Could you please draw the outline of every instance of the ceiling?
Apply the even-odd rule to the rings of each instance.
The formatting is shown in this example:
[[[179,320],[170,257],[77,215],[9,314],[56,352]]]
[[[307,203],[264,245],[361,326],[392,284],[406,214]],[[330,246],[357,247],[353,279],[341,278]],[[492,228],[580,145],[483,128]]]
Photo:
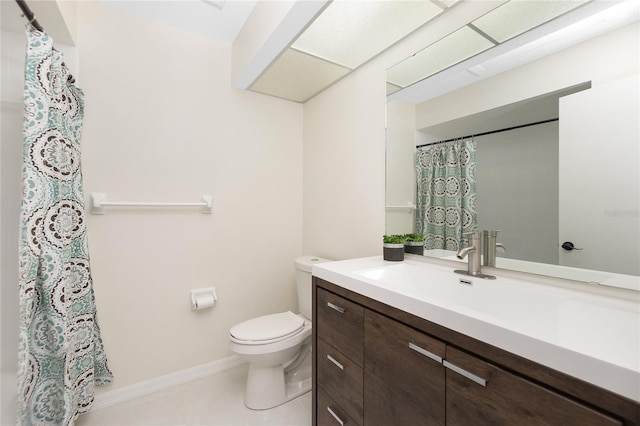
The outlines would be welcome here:
[[[388,84],[390,99],[401,98],[419,102],[522,64],[586,38],[584,29],[578,38],[564,34],[561,40],[551,38],[545,47],[526,48],[532,43],[622,1],[618,0],[574,0],[570,1],[496,0],[494,9],[456,30],[388,70]],[[243,88],[302,103],[312,98],[412,32],[428,23],[449,9],[467,2],[456,0],[314,0],[301,3],[316,3],[319,11],[305,17],[306,21],[297,24],[303,31],[295,30],[271,59],[263,65]],[[99,0],[106,4],[127,9],[134,13],[212,38],[231,43],[236,39],[257,4],[257,0],[187,0],[177,1]],[[512,51],[526,51],[517,58]],[[411,94],[420,87],[420,97]],[[598,30],[599,25],[591,25],[590,31]],[[430,85],[430,92],[425,92],[424,85]],[[630,0],[625,3],[638,3]]]
[[[600,35],[636,21],[640,18],[640,3],[636,0],[591,0],[587,2],[565,2],[572,6],[579,5],[547,21],[543,20],[529,29],[525,19],[522,33],[510,38],[503,37],[493,42],[489,40],[470,43],[472,39],[479,40],[478,34],[474,34],[476,23],[494,15],[503,16],[502,7],[497,8],[475,21],[450,34],[388,70],[388,100],[402,99],[414,103],[420,103],[468,85],[493,76],[562,50],[592,37]],[[512,0],[502,6],[506,7],[523,1]],[[493,31],[484,26],[484,35],[491,35]],[[440,63],[440,67],[431,67],[432,63]],[[442,54],[442,50],[448,50],[449,54]]]
[[[258,0],[183,0],[163,1],[141,0],[99,0],[104,4],[115,7],[125,9],[140,16],[159,21],[178,28],[217,40],[232,43],[240,32],[256,4]]]
[[[307,2],[321,4],[320,11],[313,21],[300,24],[305,30],[288,41],[286,48],[278,54],[276,59],[260,72],[259,77],[248,86],[250,90],[299,102],[305,102],[332,85],[395,43],[460,1],[460,0],[312,0]],[[124,9],[141,16],[163,22],[169,25],[225,42],[233,42],[240,32],[257,4],[257,0],[198,0],[166,1],[134,0],[100,0],[103,4]]]
[[[296,0],[288,3],[297,5],[303,3],[315,5],[313,11],[300,19],[295,30],[288,34],[271,58],[264,62],[242,88],[298,102],[306,102],[412,32],[433,20],[449,9],[468,6],[466,0]],[[389,99],[403,99],[418,103],[425,100],[425,93],[433,97],[534,59],[532,49],[538,57],[552,48],[559,49],[577,41],[565,34],[561,40],[550,40],[544,48],[527,49],[528,45],[589,15],[585,10],[605,9],[615,4],[624,3],[635,5],[635,20],[638,14],[638,0],[574,0],[570,1],[494,0],[496,7],[488,13],[436,42],[389,70]],[[259,3],[263,6],[270,0],[98,0],[103,4],[129,11],[145,18],[154,20],[217,40],[233,44]],[[5,5],[14,10],[2,14],[3,28],[8,17],[13,25],[24,29],[24,22],[14,1],[2,1],[3,11]],[[32,0],[29,4],[38,17],[47,12],[45,8],[57,2]],[[49,33],[54,19],[47,16],[46,26]],[[514,59],[513,53],[525,49],[525,53]],[[72,2],[58,1],[60,9]],[[591,24],[590,31],[604,26]]]

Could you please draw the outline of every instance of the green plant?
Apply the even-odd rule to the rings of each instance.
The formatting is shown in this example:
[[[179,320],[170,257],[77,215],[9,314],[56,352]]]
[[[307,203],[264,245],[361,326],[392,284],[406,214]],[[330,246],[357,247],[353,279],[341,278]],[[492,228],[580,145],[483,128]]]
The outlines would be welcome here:
[[[394,234],[392,235],[383,235],[383,243],[388,244],[403,244],[407,240],[405,235]]]
[[[405,234],[404,236],[406,240],[406,241],[417,242],[423,242],[424,240],[424,235],[415,233],[411,233],[409,234]]]

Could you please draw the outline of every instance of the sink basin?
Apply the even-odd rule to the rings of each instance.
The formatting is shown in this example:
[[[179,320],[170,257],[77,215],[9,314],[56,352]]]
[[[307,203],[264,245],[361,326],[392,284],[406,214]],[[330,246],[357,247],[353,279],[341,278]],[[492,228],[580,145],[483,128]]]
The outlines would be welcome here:
[[[500,277],[495,280],[487,280],[453,273],[453,268],[436,265],[425,266],[422,262],[405,261],[400,263],[356,270],[352,273],[374,285],[482,321],[547,341],[573,347],[591,341],[586,336],[594,330],[603,330],[601,344],[616,345],[616,339],[608,338],[618,333],[634,336],[639,343],[640,326],[637,321],[638,315],[638,306],[624,300],[603,297],[588,293],[515,279]],[[626,343],[624,347],[614,346],[621,358],[625,358]],[[640,348],[635,359],[640,365]]]
[[[557,292],[542,291],[534,285],[509,279],[487,280],[453,273],[453,269],[439,266],[430,267],[427,273],[423,264],[416,265],[406,261],[395,265],[372,268],[354,271],[354,274],[359,276],[375,285],[391,289],[417,299],[425,301],[482,319],[511,326],[514,320],[524,324],[533,322],[540,313],[548,314],[549,310],[557,310],[568,297]]]

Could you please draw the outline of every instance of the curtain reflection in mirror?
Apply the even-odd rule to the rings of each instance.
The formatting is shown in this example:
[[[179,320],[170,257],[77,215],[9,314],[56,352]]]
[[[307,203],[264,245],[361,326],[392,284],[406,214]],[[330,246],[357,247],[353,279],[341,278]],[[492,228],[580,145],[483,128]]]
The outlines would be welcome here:
[[[422,146],[416,150],[417,202],[415,221],[415,230],[425,236],[425,249],[441,249],[457,251],[461,248],[464,234],[477,230],[477,203],[475,170],[476,164],[476,142],[472,139]]]

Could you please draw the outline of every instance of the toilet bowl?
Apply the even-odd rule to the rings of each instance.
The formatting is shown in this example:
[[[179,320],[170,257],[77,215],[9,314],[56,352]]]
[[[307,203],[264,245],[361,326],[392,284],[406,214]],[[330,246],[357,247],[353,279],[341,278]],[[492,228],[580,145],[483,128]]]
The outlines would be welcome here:
[[[311,312],[311,268],[314,263],[324,262],[328,260],[310,256],[295,258],[296,276],[300,314],[289,311],[262,316],[239,323],[230,329],[230,348],[238,357],[250,363],[245,390],[245,405],[252,409],[268,409],[282,404],[311,390],[311,335],[312,331]]]

